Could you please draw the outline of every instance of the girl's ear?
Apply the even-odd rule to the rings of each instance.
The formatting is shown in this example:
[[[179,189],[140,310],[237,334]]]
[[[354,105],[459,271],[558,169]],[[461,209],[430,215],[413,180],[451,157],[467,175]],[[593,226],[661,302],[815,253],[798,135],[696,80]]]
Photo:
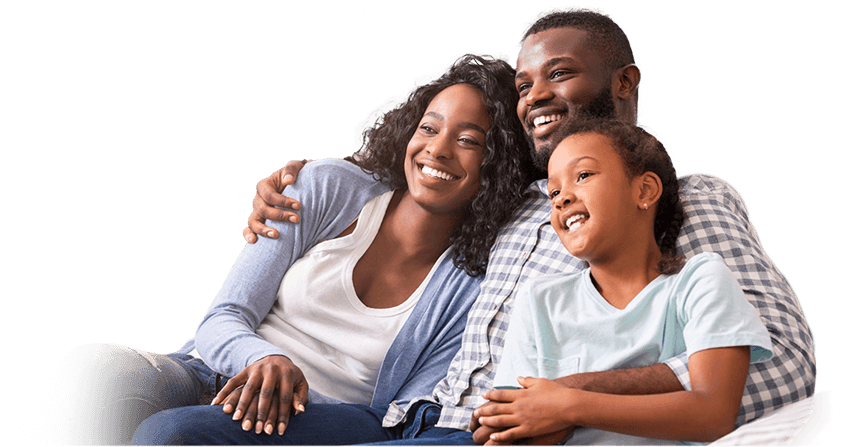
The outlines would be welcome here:
[[[637,179],[639,190],[637,206],[642,209],[649,209],[659,200],[662,194],[662,182],[658,175],[649,171],[640,175]]]

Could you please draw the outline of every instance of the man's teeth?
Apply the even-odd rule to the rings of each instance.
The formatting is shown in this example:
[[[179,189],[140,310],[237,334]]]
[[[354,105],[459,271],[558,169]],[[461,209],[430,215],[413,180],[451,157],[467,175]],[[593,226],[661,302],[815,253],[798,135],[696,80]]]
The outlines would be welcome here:
[[[458,179],[458,177],[452,175],[435,169],[427,166],[422,166],[422,172],[429,177],[438,178],[446,181],[450,181]]]
[[[588,218],[588,215],[582,214],[575,214],[568,218],[565,224],[569,231],[573,231],[577,229],[584,224],[586,218]]]
[[[533,121],[534,127],[539,127],[545,124],[561,120],[564,115],[562,114],[552,114],[554,115],[549,115],[536,117]]]

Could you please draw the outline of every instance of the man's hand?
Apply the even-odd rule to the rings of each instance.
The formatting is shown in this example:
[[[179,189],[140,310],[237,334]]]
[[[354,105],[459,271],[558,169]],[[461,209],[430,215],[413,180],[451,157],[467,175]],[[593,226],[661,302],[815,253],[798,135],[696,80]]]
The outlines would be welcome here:
[[[295,414],[305,411],[304,404],[308,402],[308,384],[301,370],[286,357],[279,355],[272,355],[256,361],[231,379],[227,383],[214,399],[212,405],[223,404],[223,411],[229,414],[233,412],[233,420],[242,420],[242,428],[249,432],[254,424],[256,433],[272,434],[276,425],[280,434],[284,434],[292,409]]]
[[[553,443],[564,440],[575,428],[561,419],[566,388],[550,380],[525,377],[518,380],[524,388],[516,390],[494,390],[486,392],[483,397],[491,401],[474,411],[474,418],[471,422],[471,428],[474,432],[474,441],[488,445],[502,445],[517,442],[527,444]],[[474,427],[477,423],[481,427]]]
[[[265,220],[269,219],[282,222],[299,223],[299,216],[295,213],[286,209],[298,210],[301,205],[296,201],[282,195],[285,187],[295,182],[299,172],[309,160],[289,161],[286,166],[259,182],[256,187],[257,192],[252,204],[253,210],[248,219],[248,227],[243,230],[243,235],[248,243],[255,243],[259,234],[273,239],[278,237],[278,231],[265,225]]]

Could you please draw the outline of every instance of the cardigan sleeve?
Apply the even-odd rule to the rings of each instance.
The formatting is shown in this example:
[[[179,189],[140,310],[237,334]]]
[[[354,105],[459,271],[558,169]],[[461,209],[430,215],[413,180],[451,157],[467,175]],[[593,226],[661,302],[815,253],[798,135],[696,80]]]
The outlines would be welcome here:
[[[202,359],[215,371],[231,378],[255,361],[270,355],[287,355],[283,351],[262,339],[254,332],[274,304],[282,278],[291,264],[317,243],[337,236],[355,220],[366,202],[389,189],[352,164],[341,160],[324,160],[308,163],[301,172],[296,183],[287,188],[286,195],[301,202],[300,222],[296,224],[267,221],[267,225],[279,230],[279,239],[260,238],[255,244],[247,244],[238,258],[196,332],[195,346]]]

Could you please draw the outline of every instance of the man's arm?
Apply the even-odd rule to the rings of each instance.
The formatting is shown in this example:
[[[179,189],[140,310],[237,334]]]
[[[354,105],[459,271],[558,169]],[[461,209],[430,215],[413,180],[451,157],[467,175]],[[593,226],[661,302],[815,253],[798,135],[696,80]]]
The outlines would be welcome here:
[[[557,379],[554,381],[566,387],[580,390],[610,394],[631,395],[658,394],[684,390],[683,386],[674,373],[665,363],[645,367],[629,369],[575,374]]]
[[[287,197],[282,194],[286,186],[291,185],[296,181],[299,172],[309,160],[289,161],[287,165],[259,182],[256,187],[257,191],[252,203],[253,210],[248,219],[248,226],[243,231],[243,235],[247,242],[251,244],[256,243],[258,234],[273,239],[278,238],[279,234],[276,229],[265,225],[265,219],[282,222],[298,223],[300,219],[299,215],[289,210],[299,211],[301,205],[298,201]]]

